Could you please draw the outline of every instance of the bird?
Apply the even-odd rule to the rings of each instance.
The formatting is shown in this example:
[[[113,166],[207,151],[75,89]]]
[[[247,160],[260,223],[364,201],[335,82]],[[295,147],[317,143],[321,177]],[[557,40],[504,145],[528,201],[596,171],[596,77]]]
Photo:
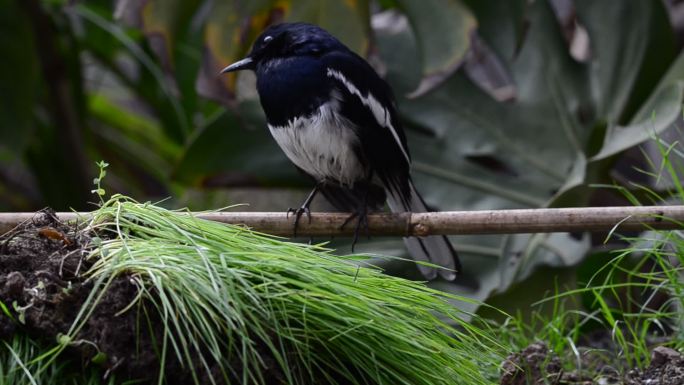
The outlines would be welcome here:
[[[337,210],[353,213],[342,226],[357,218],[354,244],[361,226],[368,230],[367,213],[382,210],[386,202],[392,212],[427,212],[428,208],[415,186],[410,175],[411,158],[407,144],[407,140],[399,119],[395,98],[390,87],[365,60],[324,29],[314,24],[295,22],[271,25],[258,36],[245,58],[223,68],[221,74],[242,70],[252,70],[256,75],[256,87],[269,130],[276,142],[292,163],[315,181],[315,186],[299,208],[287,210],[295,214],[295,231],[300,218],[305,213],[310,220],[310,204],[319,191]],[[428,264],[417,264],[419,270],[426,279],[454,280],[461,267],[458,256],[446,236],[404,237],[404,242],[412,258]]]

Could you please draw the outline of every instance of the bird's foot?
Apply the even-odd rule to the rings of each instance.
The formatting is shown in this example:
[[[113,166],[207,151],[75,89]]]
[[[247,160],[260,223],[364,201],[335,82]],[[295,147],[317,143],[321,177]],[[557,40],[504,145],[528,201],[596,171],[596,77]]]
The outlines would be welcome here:
[[[288,208],[287,213],[287,218],[291,213],[295,217],[293,225],[293,237],[296,238],[297,236],[297,231],[299,224],[300,218],[301,220],[302,215],[306,214],[309,225],[311,222],[311,211],[307,206],[303,206],[297,209],[293,208]]]
[[[370,232],[368,218],[368,212],[366,208],[360,210],[351,214],[343,223],[340,227],[342,229],[348,224],[355,219],[357,219],[356,227],[355,227],[351,249],[352,253],[354,252],[354,248],[358,240],[360,231],[363,226],[363,228],[367,237],[370,238]]]

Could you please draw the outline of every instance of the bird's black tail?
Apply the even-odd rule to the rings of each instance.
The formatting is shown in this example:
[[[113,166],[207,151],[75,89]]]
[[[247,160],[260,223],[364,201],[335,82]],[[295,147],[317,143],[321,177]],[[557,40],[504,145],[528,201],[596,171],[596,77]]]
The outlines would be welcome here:
[[[442,267],[445,269],[434,268],[419,264],[418,267],[422,274],[428,279],[434,279],[438,275],[444,279],[449,280],[454,280],[461,268],[458,256],[447,237],[435,235],[436,236],[416,237],[405,237],[404,241],[412,257],[417,261],[428,262]],[[392,212],[404,212],[408,211],[417,213],[429,211],[426,206],[423,200],[415,188],[411,180],[409,178],[410,193],[410,197],[404,197],[398,192],[388,191],[388,203]]]

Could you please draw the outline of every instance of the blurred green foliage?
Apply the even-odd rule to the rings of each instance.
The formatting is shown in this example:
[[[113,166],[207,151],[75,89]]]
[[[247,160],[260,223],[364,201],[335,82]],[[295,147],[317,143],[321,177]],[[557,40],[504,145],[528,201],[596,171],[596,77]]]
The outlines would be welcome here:
[[[0,0],[0,134],[0,210],[33,210],[48,205],[58,210],[89,208],[96,161],[104,158],[111,166],[104,182],[107,191],[124,193],[139,199],[183,198],[194,209],[204,208],[214,192],[234,187],[302,188],[310,183],[297,174],[267,133],[250,74],[218,76],[220,68],[244,56],[256,35],[270,23],[282,21],[308,21],[322,25],[378,68],[395,90],[415,161],[413,174],[430,206],[443,210],[587,205],[594,194],[589,184],[609,182],[621,153],[680,122],[684,74],[684,59],[679,54],[665,4],[661,1],[555,0],[544,1],[446,0],[413,1],[325,0],[225,0],[133,0],[72,2],[53,0]],[[527,278],[540,264],[557,268],[577,264],[592,246],[587,235],[546,234],[536,235],[452,237],[464,260],[469,284],[436,283],[437,287],[483,299]],[[380,239],[365,243],[366,250],[402,254],[400,241]],[[283,210],[299,202],[282,201]],[[391,265],[387,268],[400,273],[404,267]]]

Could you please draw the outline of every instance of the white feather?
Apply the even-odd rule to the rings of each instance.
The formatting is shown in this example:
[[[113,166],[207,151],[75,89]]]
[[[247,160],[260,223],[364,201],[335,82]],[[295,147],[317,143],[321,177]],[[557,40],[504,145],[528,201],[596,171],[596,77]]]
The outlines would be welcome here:
[[[353,150],[358,141],[353,124],[338,114],[339,102],[337,95],[332,95],[331,101],[320,106],[317,112],[308,117],[291,119],[286,126],[276,126],[268,125],[271,134],[289,159],[300,168],[318,180],[333,179],[345,186],[352,187],[355,182],[366,178],[366,171]]]

